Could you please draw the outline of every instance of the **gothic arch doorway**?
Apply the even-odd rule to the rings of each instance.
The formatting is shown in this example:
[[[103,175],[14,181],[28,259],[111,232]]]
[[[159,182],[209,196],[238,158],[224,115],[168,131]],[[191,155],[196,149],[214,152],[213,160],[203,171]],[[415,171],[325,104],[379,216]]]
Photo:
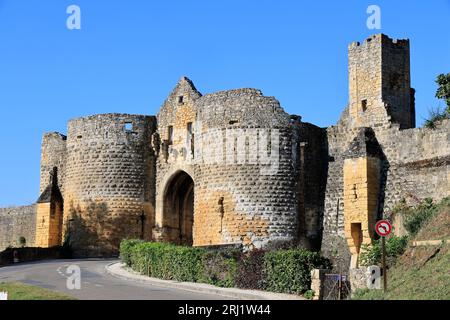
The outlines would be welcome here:
[[[194,203],[194,181],[185,171],[179,171],[172,176],[169,180],[164,190],[163,199],[163,213],[164,239],[167,241],[178,244],[192,246],[193,242]]]

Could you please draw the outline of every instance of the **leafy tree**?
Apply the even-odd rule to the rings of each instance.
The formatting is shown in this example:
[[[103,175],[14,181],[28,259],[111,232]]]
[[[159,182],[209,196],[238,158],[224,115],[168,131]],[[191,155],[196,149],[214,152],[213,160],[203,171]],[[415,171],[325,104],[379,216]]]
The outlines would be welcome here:
[[[450,115],[450,73],[446,74],[440,74],[437,78],[436,82],[438,85],[438,89],[436,93],[436,98],[441,99],[445,100],[447,105],[446,112],[446,113]]]
[[[445,110],[441,110],[439,107],[435,109],[429,109],[429,115],[425,122],[425,127],[432,129],[436,128],[436,123],[437,123],[445,119],[450,119],[450,73],[446,74],[439,74],[436,80],[438,87],[436,94],[436,98],[445,100],[447,106]]]

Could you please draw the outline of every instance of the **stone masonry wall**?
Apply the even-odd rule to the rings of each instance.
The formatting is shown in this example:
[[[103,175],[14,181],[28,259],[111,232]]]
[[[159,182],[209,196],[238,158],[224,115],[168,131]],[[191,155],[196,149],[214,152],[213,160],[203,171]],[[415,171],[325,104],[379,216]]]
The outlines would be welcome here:
[[[395,125],[388,129],[380,128],[374,128],[375,134],[385,156],[384,167],[384,174],[381,178],[380,185],[382,196],[379,200],[379,216],[390,211],[404,198],[423,199],[429,197],[438,200],[450,195],[450,121],[445,121],[434,130],[424,128],[401,130]],[[324,232],[322,246],[322,250],[326,255],[331,256],[333,251],[338,248],[341,258],[347,261],[350,257],[346,247],[341,244],[344,236],[344,227],[343,168],[344,161],[343,154],[351,141],[356,135],[358,129],[341,126],[328,128],[329,159],[325,198],[324,220],[323,224]]]
[[[64,230],[69,231],[73,245],[78,255],[108,255],[117,253],[119,242],[124,238],[143,238],[150,240],[154,215],[155,173],[153,152],[151,148],[151,136],[156,128],[156,122],[154,117],[119,114],[106,114],[72,120],[68,124],[67,156],[64,201]],[[144,222],[144,234],[141,233]]]
[[[328,152],[326,142],[326,130],[311,124],[298,121],[293,117],[292,121],[295,121],[298,127],[297,135],[295,139],[294,146],[296,150],[299,177],[298,182],[298,192],[299,232],[298,232],[300,244],[310,249],[316,250],[320,249],[322,238],[322,229],[324,206],[324,198],[327,176]]]
[[[33,246],[35,241],[36,206],[31,204],[30,206],[26,206],[6,208],[0,208],[0,252],[9,247],[19,247],[19,238],[23,236],[26,240],[26,246]]]
[[[66,164],[66,143],[67,137],[59,133],[54,132],[52,133],[48,133],[43,136],[41,150],[40,184],[40,194],[43,192],[50,182],[51,180],[50,172],[52,172],[54,167],[58,167],[58,184],[61,191],[64,195],[65,168]]]
[[[196,193],[195,210],[197,227],[194,231],[194,237],[199,245],[243,243],[245,247],[263,247],[272,242],[289,242],[297,239],[298,225],[296,193],[297,181],[297,164],[293,153],[294,129],[291,125],[289,115],[285,113],[276,99],[263,96],[259,90],[248,89],[226,91],[204,96],[197,101],[199,118],[202,126],[202,138],[205,138],[205,132],[212,136],[203,139],[202,159],[196,168]],[[273,159],[274,173],[265,174],[265,168],[262,152],[267,152],[268,141],[263,141],[263,135],[269,132],[273,147],[279,152],[279,157]],[[217,203],[222,197],[224,213],[222,217]],[[218,143],[215,152],[210,152],[211,146],[214,142]],[[275,134],[279,134],[278,141],[272,140]]]
[[[411,87],[410,70],[409,40],[394,40],[382,34],[378,34],[368,38],[362,44],[355,42],[349,45],[349,108],[351,125],[361,127],[375,127],[388,125],[392,122],[399,124],[402,129],[415,128],[414,103],[414,91]]]

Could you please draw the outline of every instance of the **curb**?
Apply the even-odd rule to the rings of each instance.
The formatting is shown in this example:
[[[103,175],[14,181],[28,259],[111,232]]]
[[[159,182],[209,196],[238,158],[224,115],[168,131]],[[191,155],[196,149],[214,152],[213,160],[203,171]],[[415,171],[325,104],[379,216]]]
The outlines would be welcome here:
[[[105,266],[106,273],[117,278],[124,280],[137,282],[152,285],[200,293],[212,294],[240,300],[306,300],[305,298],[295,295],[274,293],[255,290],[247,290],[231,288],[222,288],[207,284],[180,282],[169,280],[164,280],[148,277],[129,270],[124,269],[124,264],[119,262],[114,262]]]

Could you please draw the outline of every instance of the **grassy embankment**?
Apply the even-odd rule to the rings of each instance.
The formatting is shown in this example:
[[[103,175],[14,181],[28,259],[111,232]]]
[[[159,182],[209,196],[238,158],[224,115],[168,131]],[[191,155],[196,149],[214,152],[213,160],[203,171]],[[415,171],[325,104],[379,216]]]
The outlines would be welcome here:
[[[38,287],[23,284],[21,283],[14,282],[10,283],[0,283],[0,292],[8,292],[8,300],[75,300],[74,298],[60,293]]]
[[[399,257],[392,268],[390,268],[388,275],[388,289],[386,293],[381,290],[366,290],[358,291],[353,299],[376,300],[450,300],[450,245],[445,241],[450,239],[450,199],[448,198],[435,206],[435,212],[431,215],[429,220],[424,223],[416,234],[411,236],[404,254]],[[436,245],[424,245],[414,246],[414,241],[431,241],[440,239],[441,243]],[[409,214],[414,214],[414,209],[410,210]]]

